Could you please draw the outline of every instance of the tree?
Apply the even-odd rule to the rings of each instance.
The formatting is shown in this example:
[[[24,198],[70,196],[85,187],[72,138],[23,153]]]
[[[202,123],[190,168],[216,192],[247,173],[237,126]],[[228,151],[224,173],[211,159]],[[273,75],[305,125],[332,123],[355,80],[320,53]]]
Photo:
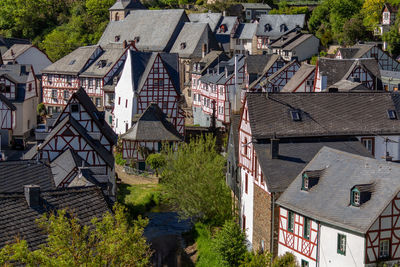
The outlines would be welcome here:
[[[164,153],[165,155],[166,163],[161,174],[161,178],[162,190],[166,198],[173,206],[177,208],[182,217],[196,219],[216,225],[222,225],[225,221],[231,217],[231,200],[230,191],[225,182],[225,158],[219,154],[216,150],[215,138],[209,135],[204,138],[193,139],[190,143],[183,143],[179,144],[176,150],[172,147],[166,149]]]
[[[238,266],[244,259],[247,253],[246,242],[245,234],[241,230],[238,224],[232,220],[226,221],[221,230],[217,232],[213,241],[213,244],[216,250],[222,257],[224,262],[230,266]]]
[[[385,0],[365,0],[363,4],[361,12],[363,19],[363,23],[369,30],[373,30],[379,22],[380,21],[382,9],[385,2]]]
[[[398,23],[395,23],[390,29],[390,30],[383,35],[382,38],[383,41],[387,42],[387,50],[391,55],[395,55],[396,56],[400,54],[400,36],[398,28]]]
[[[159,153],[153,153],[148,156],[146,160],[146,164],[150,165],[151,169],[155,170],[156,172],[156,176],[158,176],[160,169],[165,166],[166,162],[164,155],[163,155]]]
[[[43,244],[40,248],[34,251],[29,251],[27,242],[18,238],[14,244],[6,245],[0,252],[0,265],[5,265],[14,262],[22,263],[31,266],[104,266],[148,266],[151,254],[150,249],[143,235],[144,228],[148,221],[140,218],[134,222],[133,227],[129,226],[123,208],[117,205],[114,209],[115,213],[114,216],[108,213],[103,216],[100,220],[96,218],[92,219],[91,225],[81,225],[76,217],[67,210],[61,210],[49,216],[43,215],[38,221],[39,226],[48,234],[47,243]]]
[[[343,27],[343,40],[346,45],[353,45],[359,41],[359,40],[363,40],[366,36],[367,29],[366,28],[363,23],[363,19],[359,16],[357,16],[352,18],[345,23]]]
[[[291,253],[290,252],[286,252],[284,255],[278,256],[274,259],[272,266],[273,267],[298,267],[297,260],[296,262],[296,257]]]
[[[265,252],[263,253],[253,252],[251,253],[247,253],[246,256],[245,260],[242,262],[240,266],[243,267],[269,267],[271,266],[271,262],[272,254]]]

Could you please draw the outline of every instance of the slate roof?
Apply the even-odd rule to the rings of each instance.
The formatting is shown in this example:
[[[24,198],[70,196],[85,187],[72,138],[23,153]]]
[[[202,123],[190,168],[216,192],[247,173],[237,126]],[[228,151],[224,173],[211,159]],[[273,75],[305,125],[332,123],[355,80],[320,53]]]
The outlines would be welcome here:
[[[275,54],[269,55],[268,54],[266,55],[270,57],[269,58],[267,65],[264,68],[262,74],[257,79],[252,82],[250,80],[251,84],[249,86],[250,89],[255,88],[259,85],[260,81],[266,79],[266,75],[269,70],[277,60],[281,59],[281,57],[279,55]]]
[[[121,135],[121,139],[125,140],[138,141],[182,141],[183,137],[178,133],[175,127],[172,123],[168,121],[167,117],[158,106],[157,104],[151,103],[144,112],[137,120],[134,124],[125,134]]]
[[[389,77],[397,79],[400,79],[400,72],[398,71],[392,71],[384,70],[380,70],[381,77]]]
[[[218,28],[216,31],[216,38],[217,42],[221,44],[225,52],[231,51],[230,50],[230,35],[237,21],[237,17],[231,16],[223,16],[222,20],[218,26]],[[222,31],[221,28],[223,26],[225,27],[225,31]]]
[[[14,60],[17,58],[34,45],[28,44],[14,44],[11,48],[6,51],[2,56],[3,60]]]
[[[28,80],[30,72],[31,74],[32,69],[31,65],[21,64],[6,64],[0,66],[0,76],[4,76],[14,82],[20,84],[25,84]],[[26,69],[25,70],[25,71],[22,70]]]
[[[347,48],[338,48],[338,52],[339,51],[342,58],[344,59],[348,59],[355,58],[354,56],[355,56],[359,49],[357,48],[353,48],[349,47]]]
[[[86,46],[80,47],[76,49],[67,55],[55,62],[49,66],[42,70],[42,73],[59,73],[64,74],[77,75],[84,71],[84,68],[93,54],[99,47],[97,44],[92,46]]]
[[[8,48],[7,49],[11,48],[14,44],[31,44],[31,42],[30,41],[26,39],[12,38],[7,38],[3,36],[0,36],[0,46],[4,46]]]
[[[175,41],[184,23],[188,21],[188,19],[183,9],[171,9],[167,10],[136,10],[127,15],[124,20],[116,21],[110,21],[98,43],[103,46],[107,44],[116,42],[115,37],[119,35],[119,41],[116,43],[121,43],[125,40],[128,41],[138,39],[135,43],[136,48],[142,51],[163,51],[168,52]]]
[[[55,189],[55,185],[53,180],[53,176],[49,165],[43,162],[34,160],[20,160],[16,161],[0,161],[0,192],[6,193],[7,192],[23,192],[23,186],[29,184],[33,184],[40,185],[43,190],[50,190]]]
[[[246,58],[247,72],[253,74],[262,75],[263,72],[269,61],[271,60],[272,54],[267,54],[263,55],[246,55]]]
[[[324,169],[324,173],[320,178],[318,184],[314,186],[307,192],[301,190],[301,172],[280,197],[277,202],[280,205],[304,215],[322,222],[354,231],[363,234],[365,234],[377,218],[400,190],[399,180],[400,172],[400,165],[390,162],[377,160],[352,154],[326,147],[324,147],[318,153],[303,170],[313,170]],[[370,184],[373,183],[373,191],[370,199],[359,207],[354,207],[350,205],[350,191],[356,185]]]
[[[254,138],[269,138],[275,135],[279,138],[284,137],[329,136],[391,134],[398,135],[400,132],[400,120],[390,120],[387,114],[387,110],[394,110],[400,115],[400,94],[396,93],[378,92],[339,92],[335,93],[321,92],[319,93],[247,93],[246,95],[251,131]],[[300,113],[301,121],[293,121],[291,117],[291,111],[296,111]]]
[[[370,50],[376,46],[373,44],[357,44],[349,48],[339,48],[339,50],[341,54],[343,59],[357,58],[361,58],[362,57]]]
[[[114,66],[123,55],[126,52],[127,48],[123,48],[122,46],[117,47],[115,46],[105,46],[107,47],[103,47],[104,52],[83,72],[80,75],[80,77],[96,77],[101,78],[105,76]],[[122,69],[122,67],[119,68]]]
[[[255,23],[240,23],[237,29],[235,34],[235,38],[237,38],[241,40],[248,40],[253,39],[253,38],[255,35],[257,27],[257,24]]]
[[[290,51],[294,49],[301,44],[311,38],[317,38],[312,34],[302,34],[302,35],[293,41],[288,44],[284,47],[283,48],[284,51]]]
[[[191,58],[202,58],[202,48],[203,44],[207,44],[208,49],[217,49],[219,48],[215,38],[209,27],[207,23],[195,23],[187,22],[182,29],[177,38],[173,46],[170,51],[170,53],[177,53],[180,57]]]
[[[279,157],[276,159],[271,159],[270,150],[270,143],[266,140],[259,140],[253,143],[259,164],[264,175],[266,184],[270,192],[283,192],[296,177],[299,173],[317,153],[322,147],[326,146],[356,154],[359,154],[366,157],[373,157],[365,148],[361,142],[356,138],[297,138],[295,139],[283,139],[279,140]]]
[[[203,57],[198,63],[200,64],[200,71],[194,70],[193,71],[193,72],[198,73],[204,75],[206,72],[208,68],[212,68],[220,62],[229,60],[229,57],[222,51],[211,51]]]
[[[265,9],[269,10],[273,9],[267,4],[261,3],[241,3],[241,4],[245,10],[248,9]]]
[[[30,249],[38,249],[41,244],[45,243],[47,238],[42,229],[37,226],[35,220],[40,218],[43,214],[62,209],[66,209],[78,217],[81,223],[85,225],[90,225],[90,222],[93,217],[101,218],[107,211],[111,213],[111,209],[100,189],[93,187],[83,187],[79,188],[70,188],[54,190],[43,190],[41,193],[41,205],[36,208],[30,208],[27,203],[25,198],[24,193],[0,193],[0,216],[7,219],[0,220],[0,248],[9,243],[14,242],[17,236],[27,241]]]
[[[306,63],[301,65],[299,69],[286,84],[281,90],[281,92],[292,92],[296,89],[297,89],[300,84],[315,71],[315,65],[311,65]]]
[[[205,13],[192,13],[188,14],[188,17],[191,22],[200,23],[208,23],[209,26],[212,31],[215,32],[222,18],[222,14],[220,13],[214,13],[209,12]]]
[[[70,149],[67,149],[62,153],[57,156],[50,164],[52,173],[54,178],[54,182],[56,186],[59,186],[62,181],[69,175],[75,171],[75,175],[79,174],[77,168],[81,167],[85,164],[82,158],[78,156],[75,152]]]
[[[16,109],[16,108],[10,100],[1,93],[0,94],[0,101],[4,103],[6,105],[12,110],[15,111]]]
[[[329,87],[328,86],[328,90],[332,88],[337,88],[339,92],[340,91],[371,91],[371,89],[369,89],[366,87],[361,83],[348,80],[341,80],[337,82]]]
[[[126,10],[144,9],[148,9],[138,0],[117,0],[113,6],[108,10],[112,11],[123,10],[128,9]]]
[[[236,57],[234,57],[227,61],[219,62],[213,69],[210,73],[204,75],[199,79],[203,82],[209,84],[224,84],[228,81],[234,76],[235,58]],[[244,65],[245,60],[245,56],[243,55],[235,55],[238,57],[237,64],[237,68],[239,69],[243,67]],[[227,71],[228,76],[227,74],[226,76],[225,68]]]
[[[351,73],[352,70],[358,65],[360,65],[366,69],[369,73],[378,78],[380,78],[380,72],[378,62],[374,59],[371,58],[345,59],[318,58],[318,69],[322,76],[327,76],[327,87],[343,79],[347,79]]]
[[[305,24],[305,14],[291,15],[276,15],[264,14],[260,16],[259,23],[257,29],[256,36],[267,36],[273,39],[279,38],[281,36],[297,28],[303,28]],[[287,26],[287,31],[283,32],[280,31],[280,26],[284,24]],[[268,23],[271,27],[271,31],[266,31],[265,27]]]
[[[288,33],[281,36],[277,39],[270,45],[272,49],[273,48],[283,48],[294,40],[298,38],[302,35],[302,33],[298,31],[292,31]]]
[[[105,149],[103,145],[99,141],[92,138],[84,127],[70,115],[66,116],[60,121],[57,124],[46,137],[44,141],[38,146],[38,150],[41,150],[50,140],[54,138],[63,127],[68,124],[71,124],[75,130],[79,133],[79,135],[85,139],[86,141],[99,155],[109,166],[114,167],[114,158],[111,152]]]

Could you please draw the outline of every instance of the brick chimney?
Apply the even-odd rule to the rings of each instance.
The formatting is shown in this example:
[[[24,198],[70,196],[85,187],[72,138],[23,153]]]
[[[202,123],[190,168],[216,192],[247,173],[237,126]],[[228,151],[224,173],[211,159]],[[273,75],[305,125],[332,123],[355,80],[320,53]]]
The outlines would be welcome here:
[[[24,193],[26,201],[29,207],[34,208],[39,207],[40,205],[40,186],[36,185],[25,185],[24,188]]]

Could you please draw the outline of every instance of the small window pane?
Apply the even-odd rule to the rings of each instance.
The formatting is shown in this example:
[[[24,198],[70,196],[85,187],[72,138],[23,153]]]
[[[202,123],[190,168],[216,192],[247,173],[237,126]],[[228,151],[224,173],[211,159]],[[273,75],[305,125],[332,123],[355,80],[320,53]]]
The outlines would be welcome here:
[[[290,211],[288,213],[288,231],[293,232],[294,228],[294,213]]]
[[[382,240],[380,241],[379,254],[379,258],[388,258],[390,255],[390,241],[388,240]]]
[[[338,239],[337,250],[338,254],[340,254],[345,255],[346,251],[346,236],[341,234],[338,234]]]

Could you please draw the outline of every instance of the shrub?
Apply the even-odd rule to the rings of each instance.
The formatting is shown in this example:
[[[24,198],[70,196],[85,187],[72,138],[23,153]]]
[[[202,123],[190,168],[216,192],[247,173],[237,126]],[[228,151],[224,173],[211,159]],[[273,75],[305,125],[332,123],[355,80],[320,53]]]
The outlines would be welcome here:
[[[274,259],[272,266],[273,267],[298,267],[298,265],[296,259],[296,258],[292,253],[286,252],[284,255],[278,256]]]

